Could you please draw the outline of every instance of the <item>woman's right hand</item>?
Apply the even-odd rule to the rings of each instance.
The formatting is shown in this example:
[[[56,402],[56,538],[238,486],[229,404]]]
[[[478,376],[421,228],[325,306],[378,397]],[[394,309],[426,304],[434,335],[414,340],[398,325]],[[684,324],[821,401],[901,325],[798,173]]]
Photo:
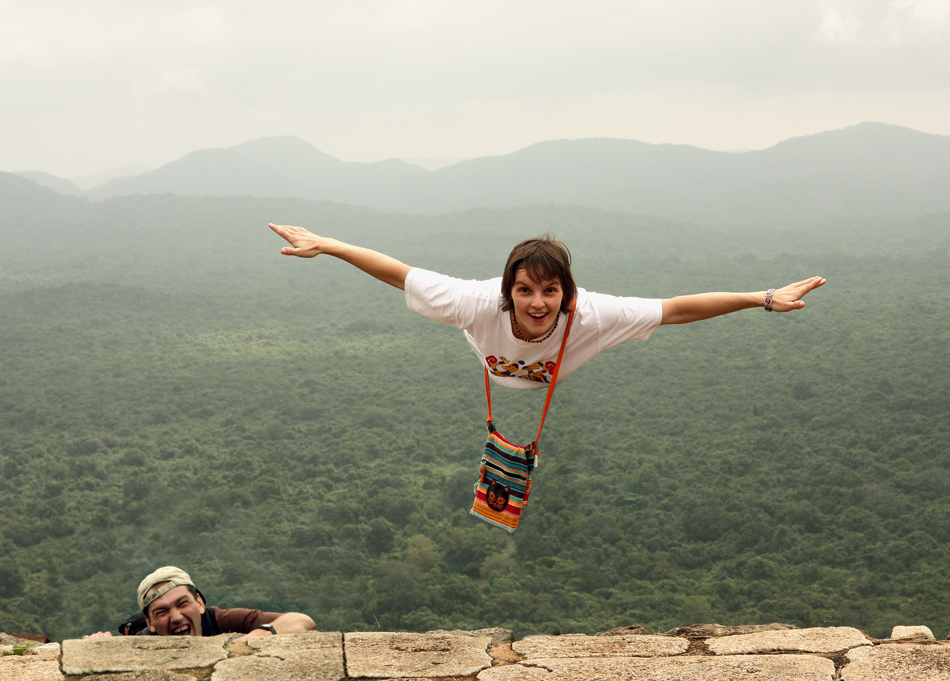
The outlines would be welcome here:
[[[289,247],[283,247],[280,252],[285,255],[290,255],[305,258],[311,258],[326,252],[326,246],[332,240],[316,235],[301,227],[293,226],[269,224],[270,228],[292,245]]]

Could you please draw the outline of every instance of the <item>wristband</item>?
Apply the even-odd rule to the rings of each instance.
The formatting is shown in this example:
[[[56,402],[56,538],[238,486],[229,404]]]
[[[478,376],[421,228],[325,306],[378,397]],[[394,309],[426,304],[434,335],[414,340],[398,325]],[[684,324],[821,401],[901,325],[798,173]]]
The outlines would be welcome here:
[[[270,632],[273,635],[277,635],[277,632],[275,627],[271,624],[263,624],[258,627],[259,629],[263,629]]]
[[[772,311],[772,300],[775,289],[771,287],[766,293],[764,305],[764,309],[767,311]]]

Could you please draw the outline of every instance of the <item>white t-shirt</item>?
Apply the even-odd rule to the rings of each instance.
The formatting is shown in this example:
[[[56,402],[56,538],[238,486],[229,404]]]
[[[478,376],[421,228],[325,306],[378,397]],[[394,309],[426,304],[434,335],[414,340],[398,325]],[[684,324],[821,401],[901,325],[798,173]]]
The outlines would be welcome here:
[[[496,383],[515,389],[543,388],[550,382],[567,323],[567,314],[560,312],[556,330],[543,341],[537,343],[520,340],[512,333],[509,313],[501,310],[501,278],[484,281],[462,280],[414,267],[405,278],[406,303],[410,309],[434,320],[450,324],[463,330],[466,338]],[[662,300],[611,296],[578,289],[576,311],[557,380],[566,379],[575,370],[601,352],[630,339],[647,340],[662,321]]]

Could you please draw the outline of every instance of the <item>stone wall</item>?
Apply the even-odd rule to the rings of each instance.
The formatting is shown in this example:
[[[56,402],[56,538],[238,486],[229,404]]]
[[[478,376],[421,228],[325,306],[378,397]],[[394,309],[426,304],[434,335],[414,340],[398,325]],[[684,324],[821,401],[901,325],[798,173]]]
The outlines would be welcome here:
[[[890,639],[875,640],[862,631],[847,627],[799,629],[785,625],[734,627],[695,625],[654,636],[635,626],[596,635],[530,636],[516,641],[506,629],[425,633],[359,632],[311,632],[258,638],[246,643],[236,641],[236,634],[205,638],[137,637],[94,638],[41,645],[0,636],[0,681],[339,681],[347,679],[458,681],[929,681],[950,681],[950,641],[935,641],[927,627],[896,627]]]

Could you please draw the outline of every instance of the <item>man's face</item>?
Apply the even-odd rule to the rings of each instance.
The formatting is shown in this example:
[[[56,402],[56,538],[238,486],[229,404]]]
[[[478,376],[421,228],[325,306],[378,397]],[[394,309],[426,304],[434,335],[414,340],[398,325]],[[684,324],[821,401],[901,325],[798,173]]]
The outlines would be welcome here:
[[[561,281],[557,279],[538,281],[529,275],[523,266],[516,271],[514,284],[510,293],[513,304],[516,323],[525,339],[530,340],[544,336],[555,325],[563,296]]]
[[[155,634],[163,636],[171,635],[178,636],[202,636],[201,616],[205,611],[205,606],[200,597],[195,597],[186,586],[177,586],[148,605],[146,619],[149,630]],[[163,585],[156,585],[149,593],[158,589]]]

